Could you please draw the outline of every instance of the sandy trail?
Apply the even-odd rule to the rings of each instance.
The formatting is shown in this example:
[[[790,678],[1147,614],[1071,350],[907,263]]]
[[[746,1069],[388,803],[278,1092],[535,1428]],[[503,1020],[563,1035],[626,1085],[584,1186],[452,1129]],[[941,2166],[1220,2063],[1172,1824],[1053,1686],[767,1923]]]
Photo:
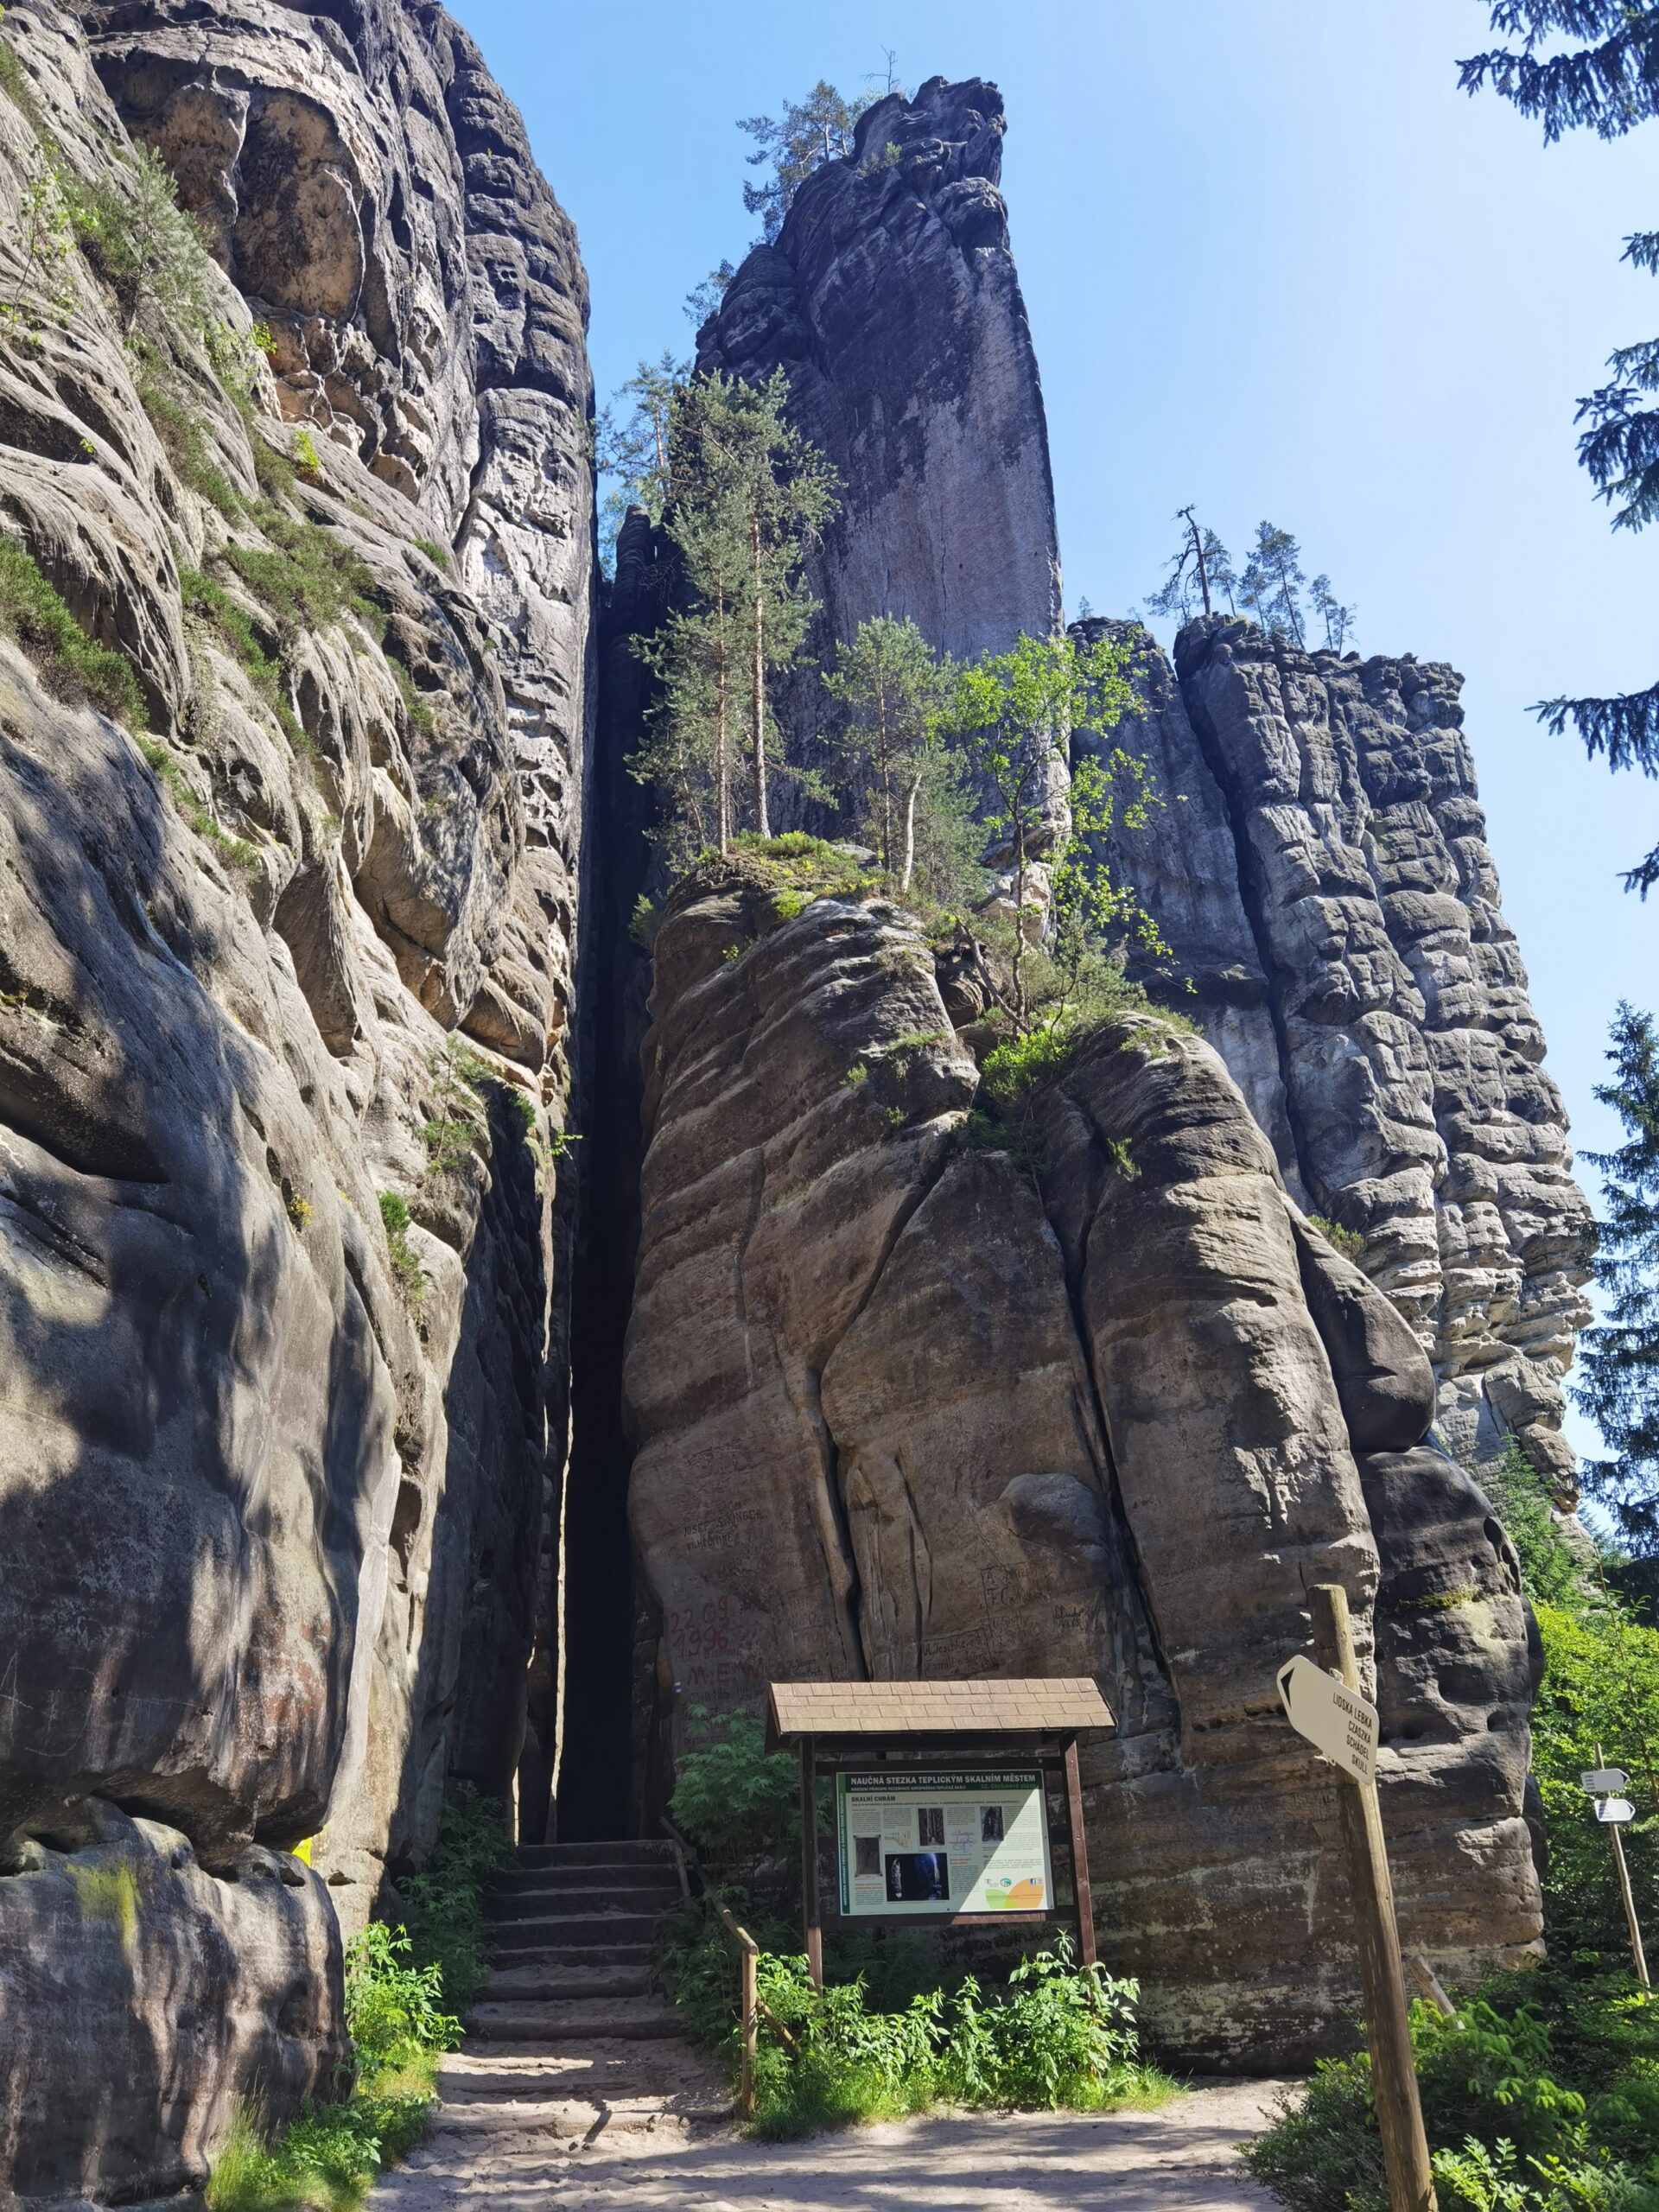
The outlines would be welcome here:
[[[887,2123],[773,2146],[745,2140],[726,2126],[652,2120],[644,2111],[603,2113],[581,2133],[553,2133],[526,2109],[524,2125],[492,2126],[485,2137],[463,2124],[467,2106],[447,2104],[431,2139],[372,2192],[371,2212],[639,2212],[697,2208],[699,2212],[1269,2212],[1276,2201],[1249,2182],[1236,2156],[1237,2145],[1265,2125],[1279,2084],[1207,2081],[1155,2113],[958,2115]]]

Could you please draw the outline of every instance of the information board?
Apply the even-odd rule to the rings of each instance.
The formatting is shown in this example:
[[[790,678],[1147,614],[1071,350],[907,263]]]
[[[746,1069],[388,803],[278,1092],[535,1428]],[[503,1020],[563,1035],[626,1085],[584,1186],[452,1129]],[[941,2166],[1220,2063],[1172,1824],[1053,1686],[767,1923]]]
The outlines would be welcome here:
[[[1037,1770],[921,1771],[889,1769],[836,1774],[836,1818],[841,1910],[843,1916],[898,1917],[998,1911],[1052,1911],[1053,1901],[1043,1778]]]

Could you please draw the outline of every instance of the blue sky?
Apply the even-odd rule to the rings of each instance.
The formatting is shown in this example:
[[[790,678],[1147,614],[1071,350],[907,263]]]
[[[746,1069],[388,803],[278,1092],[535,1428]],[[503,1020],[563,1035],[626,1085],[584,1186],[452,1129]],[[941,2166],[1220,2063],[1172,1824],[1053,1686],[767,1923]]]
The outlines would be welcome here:
[[[562,0],[460,0],[456,9],[524,114],[537,160],[578,226],[593,290],[592,355],[602,397],[645,356],[690,346],[682,297],[723,255],[740,259],[754,232],[740,196],[748,142],[734,124],[826,77],[851,91],[895,57],[900,79],[981,74],[1001,85],[1009,118],[1003,184],[1048,404],[1068,607],[1127,613],[1155,584],[1187,501],[1238,551],[1264,516],[1288,528],[1358,613],[1357,648],[1449,659],[1467,676],[1465,702],[1496,859],[1579,1144],[1610,1144],[1617,1127],[1592,1098],[1616,1003],[1658,1003],[1659,898],[1644,906],[1620,892],[1616,875],[1659,840],[1659,789],[1588,763],[1573,742],[1544,736],[1525,709],[1552,693],[1638,688],[1659,676],[1654,612],[1659,537],[1613,536],[1573,458],[1573,400],[1598,383],[1609,350],[1659,329],[1659,283],[1619,263],[1623,236],[1659,219],[1652,187],[1659,125],[1610,146],[1585,137],[1545,149],[1539,130],[1493,97],[1458,93],[1455,60],[1486,42],[1486,8],[1462,0],[928,0],[634,2],[626,10]]]

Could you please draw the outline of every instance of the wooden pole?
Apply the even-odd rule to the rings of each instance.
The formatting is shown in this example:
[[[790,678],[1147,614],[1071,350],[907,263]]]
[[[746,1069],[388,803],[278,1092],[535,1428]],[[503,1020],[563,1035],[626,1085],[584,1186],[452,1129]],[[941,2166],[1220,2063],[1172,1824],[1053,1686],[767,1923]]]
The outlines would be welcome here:
[[[811,1737],[803,1736],[800,1751],[800,1808],[802,1835],[803,1914],[806,1955],[814,1986],[822,1993],[823,1980],[817,1824],[815,1751]]]
[[[745,2121],[753,2117],[758,2000],[756,1951],[747,1942],[741,1950],[740,1966],[742,2044],[738,2113]]]
[[[1618,1883],[1637,1977],[1644,1988],[1651,1988],[1643,1944],[1623,1847],[1619,1823],[1606,1823],[1613,1852]],[[1598,1768],[1603,1764],[1602,1747],[1599,1742],[1595,1748]]]
[[[1347,1854],[1376,2102],[1387,2171],[1390,2212],[1436,2212],[1437,2204],[1421,2109],[1389,1873],[1375,1782],[1360,1783],[1340,1773],[1339,1805]],[[1360,1689],[1345,1590],[1339,1585],[1316,1585],[1308,1592],[1318,1661],[1357,1694]]]
[[[1078,1917],[1080,1959],[1084,1967],[1094,1966],[1097,1958],[1076,1738],[1067,1743],[1065,1757],[1069,1834],[1077,1913]]]

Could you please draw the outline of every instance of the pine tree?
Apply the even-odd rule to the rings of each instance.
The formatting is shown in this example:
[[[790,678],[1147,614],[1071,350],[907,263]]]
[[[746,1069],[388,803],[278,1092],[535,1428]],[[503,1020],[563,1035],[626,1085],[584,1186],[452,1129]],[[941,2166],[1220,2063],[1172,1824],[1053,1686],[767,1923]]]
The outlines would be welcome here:
[[[1659,114],[1659,7],[1630,0],[1495,0],[1490,10],[1493,29],[1520,41],[1474,55],[1460,62],[1459,86],[1471,93],[1485,85],[1542,124],[1547,144],[1580,127],[1612,140]],[[1614,379],[1579,401],[1579,457],[1604,499],[1616,507],[1613,527],[1638,531],[1659,516],[1659,410],[1642,405],[1643,396],[1659,393],[1659,340],[1618,349],[1609,359]],[[1640,691],[1608,696],[1555,697],[1534,709],[1554,736],[1573,728],[1592,759],[1603,754],[1612,770],[1632,766],[1659,778],[1659,683]],[[1659,273],[1659,232],[1628,237],[1624,258],[1651,273]],[[1659,879],[1659,846],[1622,878],[1643,897]],[[1539,50],[1555,38],[1583,42],[1551,54]]]
[[[1333,652],[1341,652],[1352,629],[1356,607],[1341,604],[1332,589],[1328,575],[1322,574],[1313,579],[1309,590],[1313,612],[1323,621],[1326,649]]]
[[[1179,511],[1176,518],[1186,524],[1186,535],[1176,554],[1170,557],[1165,583],[1143,603],[1154,616],[1174,617],[1184,625],[1196,612],[1213,613],[1223,596],[1232,612],[1236,579],[1229,553],[1212,529],[1198,526],[1191,506]]]
[[[595,462],[601,477],[613,480],[601,509],[603,535],[613,540],[630,504],[645,505],[654,524],[660,522],[672,492],[670,457],[671,423],[674,399],[690,379],[690,365],[665,349],[658,362],[639,361],[635,375],[620,388],[612,404],[601,410],[595,426]],[[618,422],[616,410],[624,402],[632,402],[625,419]]]
[[[821,79],[803,103],[785,102],[781,122],[766,115],[743,119],[738,127],[755,138],[756,151],[747,157],[749,166],[759,168],[771,162],[773,173],[765,183],[744,185],[745,209],[761,216],[765,242],[774,242],[797,191],[810,174],[831,160],[850,158],[857,120],[877,96],[870,92],[847,101],[830,83]]]
[[[1274,640],[1306,648],[1306,632],[1300,594],[1306,582],[1300,565],[1300,550],[1295,539],[1288,533],[1264,521],[1258,525],[1257,535],[1240,587],[1239,596]]]
[[[836,671],[825,678],[825,689],[846,717],[836,742],[855,803],[869,821],[882,869],[907,891],[914,871],[918,808],[942,749],[938,719],[954,688],[956,669],[948,658],[940,663],[915,623],[883,615],[862,622],[852,643],[839,649]]]
[[[1607,1319],[1585,1331],[1580,1341],[1580,1377],[1573,1389],[1573,1401],[1597,1427],[1611,1457],[1585,1463],[1580,1471],[1584,1487],[1611,1510],[1625,1538],[1640,1554],[1659,1554],[1659,1047],[1652,1017],[1622,1002],[1611,1032],[1614,1081],[1596,1089],[1596,1098],[1618,1113],[1628,1141],[1615,1151],[1584,1154],[1604,1175],[1607,1213],[1599,1224],[1593,1278],[1605,1297]]]
[[[724,852],[739,823],[734,770],[740,745],[749,759],[753,823],[762,837],[770,835],[768,743],[774,727],[768,689],[774,672],[796,662],[816,603],[800,575],[805,550],[836,507],[834,473],[816,448],[784,421],[789,382],[781,369],[758,386],[719,374],[695,378],[672,392],[669,404],[667,533],[678,549],[690,608],[674,611],[659,631],[634,647],[663,682],[649,741],[632,762],[634,774],[663,788],[672,804],[670,838],[716,842]]]

